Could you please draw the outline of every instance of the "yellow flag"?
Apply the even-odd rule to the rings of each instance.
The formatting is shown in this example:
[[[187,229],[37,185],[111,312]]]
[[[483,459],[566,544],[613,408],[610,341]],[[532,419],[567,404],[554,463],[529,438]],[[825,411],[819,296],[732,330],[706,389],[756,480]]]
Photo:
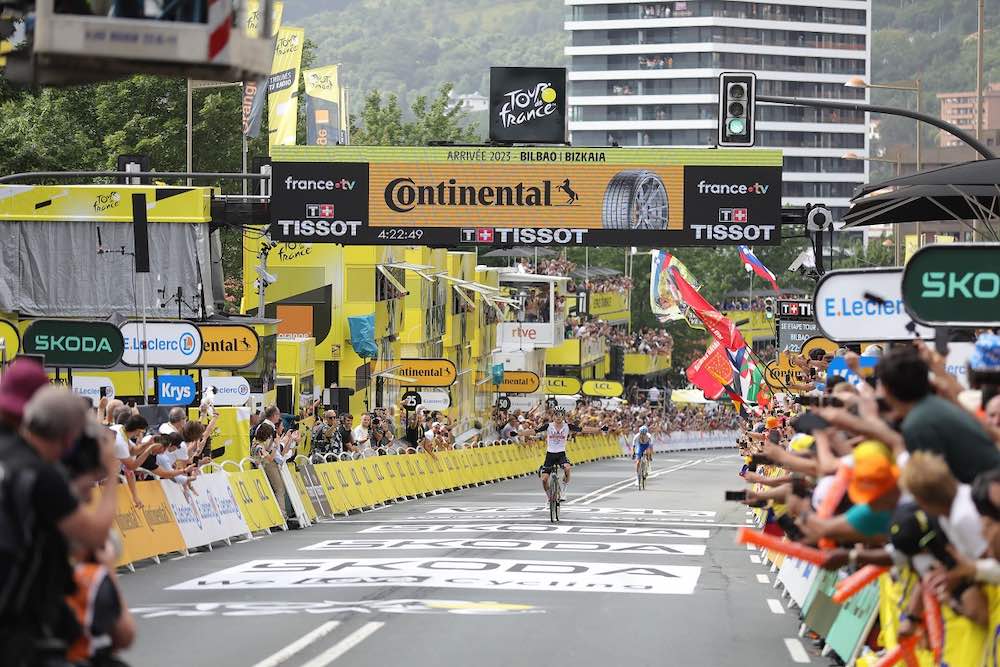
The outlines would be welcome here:
[[[280,145],[296,145],[297,110],[297,93],[304,39],[304,30],[300,28],[281,28],[278,33],[268,86],[269,147]]]
[[[303,71],[303,76],[305,83],[306,105],[307,145],[323,145],[346,144],[347,124],[344,96],[345,91],[341,85],[338,64]]]
[[[259,36],[262,23],[262,15],[260,5],[260,0],[248,0],[247,4],[246,27],[248,35],[255,37]],[[283,10],[283,2],[277,1],[272,3],[272,17],[271,21],[272,35],[276,35],[280,27]]]

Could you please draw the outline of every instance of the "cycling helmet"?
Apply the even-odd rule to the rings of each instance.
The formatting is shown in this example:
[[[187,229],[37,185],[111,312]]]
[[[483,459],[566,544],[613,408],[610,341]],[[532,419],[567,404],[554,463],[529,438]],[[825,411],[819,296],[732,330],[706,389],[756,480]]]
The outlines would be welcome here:
[[[640,427],[638,432],[641,434],[646,434],[648,431],[648,427],[644,425]]]

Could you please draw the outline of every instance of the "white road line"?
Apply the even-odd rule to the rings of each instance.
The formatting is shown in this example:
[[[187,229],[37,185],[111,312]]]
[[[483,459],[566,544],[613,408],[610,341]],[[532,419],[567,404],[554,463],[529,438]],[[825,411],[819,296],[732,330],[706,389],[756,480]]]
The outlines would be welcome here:
[[[771,582],[770,581],[767,574],[758,574],[757,573],[756,578],[759,583],[765,584],[769,584]]]
[[[265,659],[252,666],[254,667],[275,667],[283,663],[308,646],[333,631],[340,623],[340,621],[330,621],[320,626],[284,647],[284,648]]]
[[[784,614],[785,610],[779,599],[766,599],[766,601],[768,606],[771,612],[775,614]]]
[[[800,640],[796,638],[785,638],[784,643],[793,661],[797,663],[806,664],[811,662],[810,658]]]
[[[586,504],[590,503],[590,497],[604,492],[616,486],[622,485],[626,488],[630,485],[635,483],[636,480],[634,476],[604,486],[592,491],[566,503],[571,504],[577,503]],[[693,461],[689,459],[683,461],[683,465],[661,471],[657,470],[650,473],[649,477],[654,478],[662,474],[679,469],[688,465],[692,465],[703,462],[708,462],[716,459],[711,459],[699,460]],[[676,461],[668,459],[667,461]]]
[[[622,485],[593,498],[591,498],[580,504],[589,505],[595,502],[603,499],[629,487],[636,482],[633,478],[622,483]],[[694,461],[683,464],[664,470],[655,472],[650,474],[649,478],[656,478],[662,475],[699,464],[703,461],[699,459]]]
[[[333,646],[303,665],[303,667],[325,667],[333,662],[355,646],[359,644],[382,627],[385,624],[381,622],[369,622]]]
[[[756,564],[760,564],[761,560],[760,556],[754,555],[750,555],[749,558],[752,563]]]
[[[439,524],[444,521],[451,525],[494,523],[510,524],[527,521],[538,521],[540,515],[536,512],[535,515],[481,515],[477,518],[454,518],[449,516],[444,520],[440,514],[435,518],[394,518],[390,521],[360,520],[351,519],[335,522],[339,525],[362,524],[383,524],[387,523],[418,526]],[[694,520],[684,520],[650,521],[639,518],[628,519],[620,516],[601,519],[567,518],[561,521],[567,524],[598,524],[609,527],[614,527],[618,524],[653,528],[672,527],[733,528],[744,528],[744,524],[716,523]]]

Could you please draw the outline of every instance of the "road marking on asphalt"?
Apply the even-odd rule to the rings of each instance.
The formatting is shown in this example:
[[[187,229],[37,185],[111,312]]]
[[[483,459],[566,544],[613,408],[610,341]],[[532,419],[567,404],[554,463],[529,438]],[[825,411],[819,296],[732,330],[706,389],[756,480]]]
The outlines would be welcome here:
[[[380,629],[385,624],[381,622],[369,622],[333,646],[303,665],[303,667],[325,667],[336,660],[352,648],[356,646]]]
[[[582,524],[647,526],[654,528],[676,526],[708,528],[744,528],[745,524],[725,523],[715,523],[694,519],[687,520],[683,519],[662,520],[654,518],[632,517],[606,517],[602,519],[574,518],[561,519],[561,523],[570,524]],[[476,517],[447,517],[448,521],[455,524],[469,523],[474,524],[487,522],[502,519],[506,521],[518,520],[531,521],[539,521],[539,515],[523,514],[525,515],[483,515]],[[440,521],[445,517],[393,517],[393,522],[399,525],[406,524],[416,526],[426,525],[434,521]],[[352,524],[372,524],[383,525],[384,521],[350,519],[337,522],[340,526]]]
[[[716,516],[718,512],[707,510],[665,509],[611,507],[585,507],[574,506],[562,508],[563,513],[571,514],[655,517],[664,517],[673,518],[687,516],[696,517],[704,521],[710,521]],[[547,505],[524,505],[520,506],[453,506],[439,507],[430,510],[425,514],[451,514],[455,515],[478,514],[492,515],[503,514],[541,513],[547,514],[549,509]]]
[[[565,524],[537,523],[498,523],[480,522],[465,524],[386,524],[380,523],[356,532],[365,534],[380,533],[510,533],[517,534],[528,533],[567,534],[589,536],[632,536],[706,539],[710,538],[710,530],[695,528],[674,528],[618,526],[578,526]]]
[[[767,574],[758,574],[757,573],[756,578],[759,583],[765,584],[769,584],[770,582],[769,578]]]
[[[750,555],[749,558],[752,563],[756,564],[760,564],[761,560],[760,556],[754,555]]]
[[[411,558],[305,559],[272,559],[251,561],[171,586],[167,590],[206,591],[211,590],[296,589],[375,587],[415,587],[534,591],[656,594],[690,595],[694,593],[702,567],[692,565],[659,565],[581,561],[561,561],[522,559],[415,557]]]
[[[331,632],[340,625],[340,621],[330,621],[323,624],[294,641],[269,657],[253,665],[253,667],[275,667],[283,663],[308,646]]]
[[[383,550],[450,550],[460,549],[498,551],[535,551],[551,553],[574,552],[673,556],[703,556],[706,551],[706,544],[666,544],[646,542],[607,542],[539,540],[495,539],[476,538],[470,539],[384,539],[372,538],[368,539],[331,539],[298,549],[302,551],[332,551],[337,552]]]
[[[590,504],[590,497],[601,494],[613,487],[624,485],[622,488],[627,488],[636,482],[635,476],[631,476],[626,479],[611,483],[565,503],[570,504],[578,503],[583,504]],[[658,470],[650,473],[649,477],[654,478],[666,473],[696,464],[704,461],[700,459],[694,461],[687,459],[679,466],[660,471]],[[666,460],[672,462],[676,460],[670,459]],[[706,461],[712,461],[717,459],[709,459]]]
[[[807,664],[811,662],[810,658],[800,640],[796,638],[785,638],[784,643],[793,661],[802,664]]]
[[[766,601],[768,606],[773,614],[784,614],[785,610],[779,599],[766,599]]]
[[[589,505],[612,495],[627,488],[631,488],[635,482],[635,478],[630,478],[620,483],[617,487],[610,490],[599,495],[589,498],[580,504]],[[654,479],[660,476],[699,464],[703,461],[700,459],[660,471],[653,472],[649,475],[649,479]]]

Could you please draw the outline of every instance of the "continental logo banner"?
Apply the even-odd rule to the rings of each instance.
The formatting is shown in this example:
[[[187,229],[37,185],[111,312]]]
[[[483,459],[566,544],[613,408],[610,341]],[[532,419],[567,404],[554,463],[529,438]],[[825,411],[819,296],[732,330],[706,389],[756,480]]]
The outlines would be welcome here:
[[[721,245],[745,243],[780,244],[781,157],[777,151],[658,149],[561,148],[557,149],[350,147],[288,147],[273,151],[272,237],[282,241],[397,244],[556,245]]]
[[[297,93],[304,39],[304,30],[300,28],[285,28],[278,30],[267,93],[268,107],[269,147],[284,145],[295,145],[296,139],[298,102]]]
[[[52,186],[48,185],[0,185],[0,220],[29,221],[85,221],[133,223],[132,194],[143,194],[146,200],[147,218],[148,222],[205,223],[211,221],[211,189],[198,187],[95,185]]]

